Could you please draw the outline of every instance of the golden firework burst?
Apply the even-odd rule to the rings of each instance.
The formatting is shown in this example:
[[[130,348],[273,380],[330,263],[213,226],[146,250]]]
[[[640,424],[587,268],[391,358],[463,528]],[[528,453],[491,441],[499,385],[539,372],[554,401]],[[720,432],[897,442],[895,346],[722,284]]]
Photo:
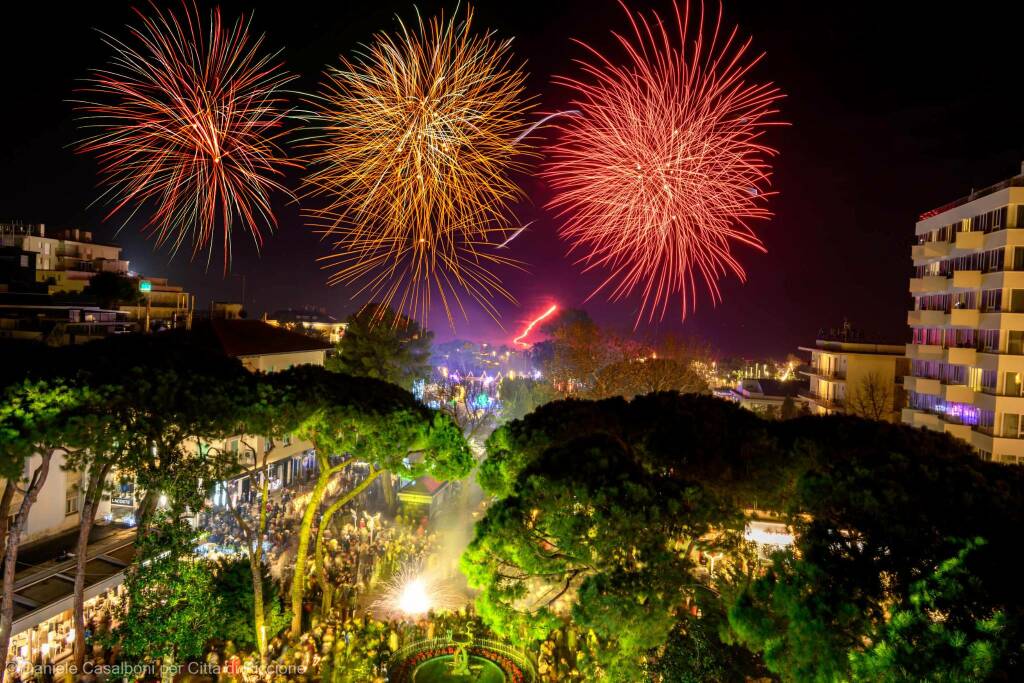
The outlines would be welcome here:
[[[496,319],[495,297],[512,298],[492,269],[517,262],[494,251],[517,228],[508,206],[522,195],[512,179],[529,150],[520,133],[531,103],[523,97],[525,73],[511,61],[510,40],[498,41],[493,32],[473,33],[471,7],[463,19],[436,17],[426,22],[420,15],[412,29],[399,20],[400,30],[394,35],[381,33],[352,60],[342,57],[340,67],[327,70],[325,84],[306,115],[313,132],[304,142],[309,169],[303,196],[321,205],[306,210],[308,222],[333,245],[333,252],[320,260],[332,272],[328,283],[358,285],[355,294],[394,306],[425,323],[433,297],[437,295],[453,328],[455,310],[467,315],[461,298],[464,292]]]

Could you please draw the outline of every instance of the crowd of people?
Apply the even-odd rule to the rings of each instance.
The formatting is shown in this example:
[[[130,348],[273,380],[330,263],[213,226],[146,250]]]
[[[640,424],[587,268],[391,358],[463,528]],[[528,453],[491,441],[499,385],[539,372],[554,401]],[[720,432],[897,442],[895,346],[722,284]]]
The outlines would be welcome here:
[[[220,671],[215,675],[188,676],[183,680],[247,682],[268,681],[316,681],[385,683],[394,652],[408,644],[463,631],[470,622],[481,635],[486,631],[469,604],[452,611],[425,614],[416,619],[380,608],[389,580],[411,565],[443,576],[457,570],[439,566],[438,537],[424,516],[411,513],[388,514],[385,492],[372,486],[334,516],[324,535],[324,573],[332,589],[329,604],[322,607],[323,590],[312,556],[308,562],[302,634],[292,639],[286,630],[269,638],[266,660],[262,662],[257,651],[241,649],[230,641],[217,641],[206,657],[207,671]],[[313,485],[309,476],[296,478],[289,487],[272,484],[267,503],[267,526],[263,537],[264,557],[281,595],[287,595],[298,544],[298,530]],[[261,503],[258,485],[231,484],[199,516],[199,527],[204,533],[203,550],[212,557],[247,554],[252,532],[257,528]],[[545,643],[540,656],[546,680],[582,680],[567,674],[574,669],[566,652],[565,639]],[[324,505],[358,485],[366,474],[357,466],[344,469],[332,482],[324,498]],[[118,660],[118,652],[96,646],[92,661],[110,663]]]

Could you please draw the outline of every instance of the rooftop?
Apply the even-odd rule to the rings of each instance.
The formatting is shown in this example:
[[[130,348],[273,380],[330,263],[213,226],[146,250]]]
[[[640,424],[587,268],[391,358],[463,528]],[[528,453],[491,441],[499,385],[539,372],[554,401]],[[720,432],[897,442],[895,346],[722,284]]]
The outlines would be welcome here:
[[[1003,181],[978,190],[972,189],[970,194],[948,203],[920,214],[919,221],[923,221],[945,212],[994,193],[1012,187],[1024,187],[1024,162],[1022,162],[1021,173]]]
[[[193,325],[193,336],[201,343],[221,349],[229,357],[239,357],[327,350],[333,348],[332,344],[304,335],[273,326],[258,320],[229,319],[215,319],[208,321],[202,321]]]
[[[270,320],[279,323],[312,323],[333,325],[341,322],[321,309],[303,308],[305,309],[287,309],[275,311],[272,315],[266,316]]]

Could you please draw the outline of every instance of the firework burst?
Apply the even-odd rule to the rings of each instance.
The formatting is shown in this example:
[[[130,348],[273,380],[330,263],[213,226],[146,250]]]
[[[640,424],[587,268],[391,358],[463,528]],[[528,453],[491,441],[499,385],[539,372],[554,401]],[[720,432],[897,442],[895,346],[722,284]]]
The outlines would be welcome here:
[[[493,252],[515,229],[507,204],[521,195],[509,175],[522,168],[519,160],[529,147],[519,135],[529,103],[523,100],[525,73],[511,64],[510,41],[497,41],[493,33],[475,34],[471,29],[473,14],[468,8],[464,20],[437,18],[409,27],[401,23],[397,35],[380,34],[351,61],[343,57],[340,68],[328,69],[325,87],[307,114],[313,131],[306,143],[311,170],[305,185],[305,196],[324,201],[321,207],[307,210],[308,221],[333,245],[333,252],[320,260],[333,271],[328,282],[359,285],[354,297],[365,294],[425,322],[434,295],[439,298],[452,327],[456,310],[466,316],[460,293],[466,293],[495,318],[494,297],[512,298],[492,269],[516,262]]]
[[[574,103],[582,114],[556,124],[561,132],[543,172],[556,192],[550,205],[565,220],[559,232],[579,254],[585,270],[600,269],[605,277],[592,296],[602,292],[613,302],[639,294],[640,304],[636,321],[663,319],[670,299],[679,294],[682,318],[696,305],[698,281],[703,281],[713,303],[720,301],[719,279],[731,272],[744,281],[745,271],[732,252],[735,243],[765,250],[750,225],[753,220],[768,218],[769,160],[776,152],[760,140],[766,127],[770,126],[781,92],[770,84],[750,83],[748,74],[761,57],[748,58],[749,41],[738,43],[735,28],[724,34],[720,7],[714,20],[706,22],[703,6],[692,21],[688,1],[682,11],[675,5],[674,27],[657,16],[635,15],[623,4],[633,28],[633,37],[616,35],[628,58],[620,66],[586,45],[591,61],[579,61],[583,76],[555,79],[573,91]]]
[[[142,26],[131,29],[128,43],[105,34],[104,41],[115,53],[107,68],[93,71],[75,104],[87,137],[75,146],[78,152],[96,154],[105,191],[100,198],[112,205],[107,218],[127,209],[125,223],[147,204],[154,208],[144,227],[160,246],[170,243],[173,254],[190,239],[193,257],[208,248],[208,264],[218,240],[223,250],[225,272],[230,264],[233,228],[239,223],[261,247],[264,232],[277,226],[270,202],[271,192],[288,192],[278,181],[284,168],[291,165],[278,145],[287,111],[281,90],[293,77],[282,70],[276,54],[260,55],[264,38],[250,39],[248,23],[238,19],[230,29],[222,23],[220,9],[214,9],[205,28],[195,7],[184,6],[183,19],[152,4],[150,17],[137,11]]]

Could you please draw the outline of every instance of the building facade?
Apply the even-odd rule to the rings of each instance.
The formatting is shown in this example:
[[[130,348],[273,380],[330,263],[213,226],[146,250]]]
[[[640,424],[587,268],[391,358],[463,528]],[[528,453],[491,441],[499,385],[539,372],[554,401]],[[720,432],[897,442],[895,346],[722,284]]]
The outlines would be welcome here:
[[[1022,174],[923,214],[915,227],[916,244],[911,248],[915,272],[909,287],[915,303],[907,316],[913,339],[906,347],[912,370],[905,383],[910,401],[902,416],[905,423],[951,434],[971,444],[983,458],[1008,463],[1024,463],[1024,231],[1024,167]]]
[[[0,246],[16,249],[35,255],[33,266],[37,282],[46,285],[50,294],[58,292],[81,293],[96,272],[113,272],[127,276],[129,269],[128,261],[121,258],[121,247],[94,242],[91,232],[74,229],[47,232],[45,224],[31,224],[11,223],[0,225]]]
[[[809,378],[809,388],[800,394],[807,403],[811,413],[821,415],[840,413],[849,413],[872,419],[898,421],[904,398],[902,380],[908,366],[904,346],[899,344],[880,344],[863,341],[851,341],[847,339],[817,339],[814,347],[799,347],[810,354],[810,368],[800,371]]]
[[[120,306],[120,310],[143,329],[155,330],[190,326],[195,299],[181,287],[171,283],[165,278],[147,278],[131,271],[128,260],[122,258],[122,250],[119,246],[94,242],[92,232],[75,229],[48,231],[45,224],[0,223],[0,293],[55,295],[65,304],[68,299],[81,306],[82,294],[95,274],[102,272],[110,272],[139,281],[141,298],[138,304]]]

